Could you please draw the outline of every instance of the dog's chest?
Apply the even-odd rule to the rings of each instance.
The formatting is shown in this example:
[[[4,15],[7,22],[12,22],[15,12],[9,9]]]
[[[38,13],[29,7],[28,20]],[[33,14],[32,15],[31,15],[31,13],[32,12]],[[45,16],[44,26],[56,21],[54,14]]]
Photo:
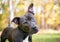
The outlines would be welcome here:
[[[30,42],[28,40],[29,36],[28,36],[22,41],[25,42]]]

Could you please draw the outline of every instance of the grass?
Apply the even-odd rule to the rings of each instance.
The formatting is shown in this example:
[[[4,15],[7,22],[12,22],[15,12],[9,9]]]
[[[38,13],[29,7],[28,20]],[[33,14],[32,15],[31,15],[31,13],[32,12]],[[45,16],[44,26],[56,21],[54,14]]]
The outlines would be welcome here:
[[[60,42],[60,34],[34,34],[32,40],[33,38],[33,42]],[[8,42],[7,40],[6,42]]]
[[[33,36],[33,42],[60,42],[60,34],[37,34],[39,35],[36,34],[34,35]]]

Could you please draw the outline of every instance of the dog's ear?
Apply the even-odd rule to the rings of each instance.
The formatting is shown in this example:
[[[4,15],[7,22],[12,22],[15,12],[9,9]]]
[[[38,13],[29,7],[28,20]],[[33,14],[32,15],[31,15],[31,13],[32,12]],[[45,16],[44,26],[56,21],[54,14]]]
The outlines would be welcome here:
[[[11,21],[14,22],[16,24],[20,24],[20,17],[16,17]]]
[[[33,7],[33,3],[31,3],[28,8],[28,12],[33,14],[34,15]]]

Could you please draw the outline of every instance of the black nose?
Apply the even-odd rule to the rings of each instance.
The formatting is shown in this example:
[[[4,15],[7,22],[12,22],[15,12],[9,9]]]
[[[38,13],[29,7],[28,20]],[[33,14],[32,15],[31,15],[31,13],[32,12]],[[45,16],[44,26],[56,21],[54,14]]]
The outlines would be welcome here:
[[[38,32],[38,28],[37,27],[33,27],[32,29],[36,34]]]

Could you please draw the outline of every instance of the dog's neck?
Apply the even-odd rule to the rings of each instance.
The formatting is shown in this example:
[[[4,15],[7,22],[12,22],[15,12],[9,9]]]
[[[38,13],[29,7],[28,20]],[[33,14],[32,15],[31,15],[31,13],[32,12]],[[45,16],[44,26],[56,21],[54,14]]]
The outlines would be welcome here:
[[[23,39],[25,39],[29,34],[29,33],[22,30],[20,26],[18,26],[18,30],[21,31],[24,36]]]
[[[18,30],[22,32],[23,36],[23,42],[30,42],[28,40],[29,36],[30,35],[26,32],[22,30],[20,26],[18,26]]]
[[[18,26],[17,28],[21,31],[25,33],[28,33],[26,32],[21,28],[23,27]]]

